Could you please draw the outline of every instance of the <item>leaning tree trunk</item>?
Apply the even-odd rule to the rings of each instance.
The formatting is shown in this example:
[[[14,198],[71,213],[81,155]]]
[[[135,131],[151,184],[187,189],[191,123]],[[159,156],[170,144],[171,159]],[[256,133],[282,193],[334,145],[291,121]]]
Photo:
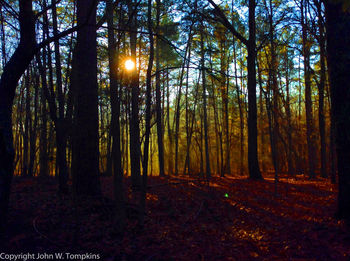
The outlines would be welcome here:
[[[28,66],[32,59],[34,54],[36,44],[35,35],[35,26],[34,15],[32,9],[32,1],[28,0],[19,0],[19,6],[20,42],[11,58],[4,68],[0,81],[0,234],[5,226],[10,192],[11,182],[14,168],[13,167],[14,151],[13,146],[12,123],[12,118],[11,120],[13,102],[15,95],[15,91],[19,80]]]

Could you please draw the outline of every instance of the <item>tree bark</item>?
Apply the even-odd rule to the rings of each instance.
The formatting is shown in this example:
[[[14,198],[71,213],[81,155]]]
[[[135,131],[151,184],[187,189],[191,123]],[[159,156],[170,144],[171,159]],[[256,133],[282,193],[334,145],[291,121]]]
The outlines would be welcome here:
[[[249,39],[247,47],[248,51],[248,159],[249,177],[252,179],[262,179],[262,176],[259,167],[257,147],[257,114],[256,91],[256,32],[255,15],[255,11],[256,5],[255,0],[249,0]]]
[[[301,0],[301,14],[302,36],[303,53],[304,61],[304,70],[305,92],[305,101],[306,123],[306,136],[307,140],[308,162],[308,173],[310,178],[313,178],[315,175],[315,162],[314,155],[315,155],[313,131],[314,127],[313,126],[312,107],[311,90],[311,80],[310,49],[310,44],[307,33],[307,20],[306,11],[305,0]]]
[[[332,117],[335,127],[335,141],[337,154],[339,183],[338,201],[337,218],[344,219],[350,222],[350,138],[349,134],[350,124],[350,75],[348,71],[350,67],[350,14],[348,9],[345,5],[345,1],[340,2],[325,0],[327,39],[327,47],[329,76],[331,89]]]
[[[146,207],[146,200],[147,182],[148,172],[149,150],[149,144],[151,129],[151,120],[152,114],[151,116],[152,86],[152,72],[154,57],[154,41],[153,36],[152,13],[152,0],[148,0],[148,23],[147,21],[149,35],[150,51],[147,71],[146,80],[146,109],[145,130],[146,128],[145,136],[144,149],[143,162],[142,185],[142,191],[140,200],[140,204],[139,223],[140,227],[143,227],[144,223],[144,219]]]
[[[131,169],[131,176],[132,184],[133,188],[137,189],[141,189],[141,178],[140,167],[141,149],[140,138],[139,115],[139,85],[138,74],[136,68],[131,72],[131,90],[132,92],[131,103],[130,132],[130,147]],[[128,5],[129,10],[130,30],[132,30],[130,33],[130,40],[131,58],[134,62],[136,64],[137,33],[135,31],[137,27],[137,10],[135,10],[136,6],[133,1],[130,1],[129,6]]]
[[[32,9],[32,1],[28,0],[19,0],[19,6],[20,42],[11,58],[5,66],[0,81],[0,233],[2,233],[5,226],[7,214],[11,183],[14,167],[13,169],[14,150],[13,145],[12,122],[11,118],[13,101],[15,96],[15,90],[20,79],[33,57],[36,45],[35,34],[35,26],[34,15]]]
[[[319,114],[318,112],[319,120],[319,124],[320,144],[321,148],[320,152],[321,166],[321,176],[325,178],[327,177],[326,154],[326,143],[325,126],[324,103],[324,92],[326,80],[326,41],[324,33],[324,24],[322,14],[322,7],[320,1],[316,1],[318,16],[319,37],[320,53],[320,81],[318,85],[318,89],[319,93],[318,92],[319,104]]]
[[[162,119],[161,100],[160,77],[160,45],[159,38],[157,35],[156,39],[156,49],[155,53],[156,67],[156,122],[157,130],[158,150],[159,172],[160,177],[161,176],[165,176],[164,167],[164,151],[163,132]],[[157,34],[161,31],[159,31],[160,21],[160,0],[156,0],[156,17],[157,25],[156,30]]]
[[[114,27],[113,16],[114,13],[113,8],[113,0],[107,0],[106,5],[106,9],[108,29],[108,50],[109,64],[110,86],[111,108],[112,109],[111,116],[111,126],[112,148],[113,171],[114,181],[114,196],[116,204],[116,217],[117,229],[120,234],[124,231],[126,213],[125,215],[123,180],[123,169],[121,163],[122,160],[120,134],[120,95],[118,87],[118,70],[119,66],[116,40],[113,28]]]
[[[93,0],[77,0],[77,25],[82,27],[77,31],[77,41],[73,65],[75,66],[76,80],[74,83],[74,115],[74,132],[73,159],[74,163],[73,174],[73,184],[74,192],[79,195],[97,195],[101,193],[100,189],[99,172],[99,139],[98,128],[99,124],[98,119],[98,96],[97,73],[97,59],[96,36],[96,13],[97,1]]]
[[[204,28],[203,21],[201,21],[200,29],[202,30],[200,32],[201,36],[201,60],[202,80],[202,86],[203,90],[202,94],[203,104],[203,120],[204,134],[205,152],[206,172],[206,179],[210,180],[211,174],[210,164],[209,153],[208,129],[207,110],[207,104],[206,106],[207,101],[206,96],[207,96],[206,92],[206,79],[205,66],[205,62],[204,57],[205,59],[204,40]]]

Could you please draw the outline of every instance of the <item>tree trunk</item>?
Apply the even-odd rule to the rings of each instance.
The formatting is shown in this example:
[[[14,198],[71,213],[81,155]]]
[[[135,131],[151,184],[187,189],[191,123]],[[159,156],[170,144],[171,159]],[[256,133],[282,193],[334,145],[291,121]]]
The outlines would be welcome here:
[[[19,80],[28,66],[32,59],[34,54],[36,44],[35,37],[35,26],[34,15],[32,9],[32,1],[28,0],[19,0],[19,10],[20,38],[20,42],[15,51],[3,70],[0,81],[0,234],[6,226],[5,226],[7,214],[10,191],[12,177],[13,175],[13,164],[14,154],[12,128],[12,119],[11,119],[13,100],[15,95],[15,90]]]
[[[320,81],[318,86],[319,94],[318,92],[319,104],[319,114],[318,112],[319,120],[319,125],[320,143],[321,149],[320,153],[321,165],[321,176],[325,178],[327,177],[326,154],[326,145],[325,126],[324,103],[324,92],[326,80],[326,41],[324,33],[324,25],[323,21],[322,12],[321,2],[317,1],[318,22],[319,32],[320,56]]]
[[[28,166],[29,146],[29,135],[31,115],[30,104],[31,100],[30,79],[30,75],[28,70],[27,72],[24,79],[25,83],[25,89],[26,93],[25,102],[25,117],[24,121],[25,121],[24,125],[23,144],[23,166],[21,176],[27,176],[28,174]]]
[[[74,121],[73,170],[73,182],[74,192],[79,195],[97,195],[101,193],[100,189],[99,172],[99,162],[98,105],[97,65],[96,32],[96,12],[97,2],[94,0],[77,0],[77,20],[78,26],[82,26],[77,33],[77,41],[73,65],[75,70],[74,92],[75,94],[74,101]]]
[[[31,122],[30,126],[30,130],[29,141],[30,139],[29,155],[28,176],[32,177],[33,176],[35,175],[34,164],[35,164],[36,154],[36,145],[37,135],[38,115],[38,109],[39,89],[40,80],[39,82],[39,76],[37,72],[33,72],[35,80],[34,85],[34,118]]]
[[[346,220],[350,223],[350,138],[349,134],[350,124],[350,75],[348,71],[350,67],[350,16],[348,8],[345,5],[345,1],[341,2],[328,1],[325,1],[326,11],[327,45],[329,75],[331,90],[332,114],[332,119],[335,125],[335,141],[337,153],[339,182],[338,203],[337,217]]]
[[[140,159],[141,155],[140,133],[139,120],[139,85],[138,74],[136,68],[131,72],[131,88],[132,92],[131,103],[130,132],[130,147],[131,169],[131,175],[132,185],[134,189],[140,189],[141,187]],[[137,8],[133,1],[131,1],[128,6],[129,10],[130,30],[132,30],[130,33],[130,40],[131,58],[134,62],[136,64],[137,33],[135,31],[137,28],[137,10],[133,9]]]
[[[39,153],[39,159],[40,171],[39,175],[40,177],[44,177],[49,175],[48,168],[48,164],[47,143],[48,139],[47,134],[47,109],[46,100],[44,96],[43,90],[41,90],[40,98],[41,106],[41,121],[40,132]],[[46,83],[46,74],[42,79],[42,84]]]
[[[160,77],[160,45],[159,38],[157,35],[156,40],[156,51],[155,55],[156,61],[156,122],[157,130],[158,150],[159,172],[160,177],[161,176],[165,176],[164,167],[164,151],[163,134],[162,117],[161,100]],[[160,0],[156,0],[156,19],[157,23],[156,32],[159,33],[160,17]]]
[[[122,160],[120,134],[120,95],[118,87],[118,76],[117,74],[119,66],[118,60],[117,46],[114,33],[113,10],[113,0],[108,0],[106,4],[106,9],[108,29],[108,50],[109,64],[110,86],[111,108],[112,109],[111,116],[111,125],[112,149],[113,170],[114,182],[114,196],[116,204],[116,217],[117,231],[121,234],[124,230],[126,216],[125,212],[124,201],[123,176],[123,169],[121,164]]]
[[[209,155],[208,126],[207,114],[206,95],[207,97],[206,90],[206,79],[205,66],[205,62],[204,57],[205,59],[204,40],[204,28],[203,21],[201,21],[201,28],[200,26],[201,32],[200,31],[201,37],[201,60],[202,80],[202,86],[203,90],[202,94],[203,102],[203,122],[204,132],[205,152],[206,172],[206,179],[209,180],[211,176],[210,163]]]
[[[308,154],[308,173],[310,178],[313,178],[315,175],[315,161],[314,157],[315,153],[314,149],[313,126],[312,108],[311,89],[311,73],[310,68],[311,70],[310,59],[310,45],[307,34],[307,24],[305,0],[301,0],[301,12],[302,34],[303,55],[304,59],[304,64],[305,96],[305,101],[306,123],[306,131]]]
[[[6,37],[5,33],[4,24],[3,9],[2,11],[3,6],[3,4],[0,8],[0,16],[1,34],[1,43],[2,61],[2,68],[4,68],[7,62],[6,44]]]
[[[147,185],[149,153],[149,144],[151,129],[151,120],[152,114],[151,116],[152,86],[152,72],[154,56],[154,41],[153,37],[152,14],[152,0],[148,0],[148,29],[149,35],[150,51],[147,71],[146,80],[146,104],[145,135],[143,162],[142,187],[142,191],[140,200],[140,204],[139,223],[140,227],[143,227],[144,223],[144,219],[146,207],[146,197]]]
[[[257,147],[257,114],[256,91],[256,36],[255,13],[255,9],[256,5],[255,0],[249,0],[249,39],[247,47],[248,51],[248,157],[249,177],[252,179],[262,179],[262,176],[259,167]]]

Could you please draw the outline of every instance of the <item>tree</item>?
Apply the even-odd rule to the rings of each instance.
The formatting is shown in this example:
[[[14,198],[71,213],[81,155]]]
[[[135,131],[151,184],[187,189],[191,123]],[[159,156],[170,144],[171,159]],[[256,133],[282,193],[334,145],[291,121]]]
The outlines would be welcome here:
[[[152,12],[152,0],[148,0],[147,24],[149,37],[150,49],[146,79],[146,105],[145,134],[144,151],[143,158],[143,162],[142,185],[140,201],[140,207],[139,220],[141,228],[144,224],[144,220],[146,204],[147,179],[148,173],[149,149],[149,145],[151,126],[151,103],[152,99],[151,95],[152,89],[152,72],[154,57],[154,40],[153,35]]]
[[[206,175],[206,179],[210,179],[211,175],[210,165],[209,152],[208,130],[207,103],[206,82],[205,63],[205,59],[204,38],[204,23],[205,22],[201,21],[200,28],[200,39],[201,59],[202,81],[202,88],[203,110],[203,117],[204,137],[205,149]]]
[[[18,82],[32,59],[34,55],[36,46],[35,33],[35,21],[32,9],[32,0],[19,0],[19,6],[20,42],[11,58],[6,64],[3,70],[0,81],[0,234],[3,230],[6,220],[11,184],[13,173],[13,165],[14,153],[12,127],[12,109],[15,92]]]
[[[141,177],[140,168],[141,150],[140,137],[139,114],[139,84],[138,73],[135,68],[131,73],[131,90],[132,94],[131,101],[130,130],[130,148],[131,170],[131,176],[133,187],[137,189],[141,189]],[[135,30],[137,29],[137,6],[134,1],[130,1],[128,5],[128,10],[130,25],[129,23],[130,35],[130,45],[131,57],[132,61],[136,64],[137,33]]]
[[[311,78],[310,51],[311,47],[310,40],[308,35],[307,26],[308,28],[307,10],[308,0],[301,0],[300,5],[301,18],[302,34],[302,51],[304,60],[303,65],[304,63],[304,70],[305,92],[305,101],[306,123],[307,127],[306,130],[308,157],[308,173],[310,178],[313,178],[315,175],[315,161],[314,157],[315,155],[313,127],[312,107],[311,90]]]
[[[156,121],[157,131],[158,151],[159,171],[159,175],[161,176],[165,176],[164,169],[164,147],[162,119],[161,99],[160,76],[160,48],[161,50],[159,37],[157,35],[156,40],[156,48],[155,52],[156,68]],[[160,0],[156,0],[156,33],[159,34],[160,32]]]
[[[348,69],[350,66],[350,11],[347,1],[341,1],[325,0],[326,20],[327,53],[331,94],[332,109],[331,113],[335,128],[335,140],[338,164],[339,187],[337,217],[340,219],[344,219],[350,222],[350,138],[349,134],[350,124],[350,76]]]
[[[113,165],[114,187],[114,193],[116,204],[116,213],[119,233],[124,230],[125,220],[124,195],[123,184],[123,172],[121,155],[120,126],[120,95],[118,83],[118,76],[119,60],[116,41],[115,37],[113,17],[114,11],[112,0],[108,0],[106,3],[106,9],[108,29],[108,50],[109,66],[110,88],[111,110],[112,108],[111,119],[111,125],[110,129],[112,140],[112,159]]]
[[[318,26],[319,34],[317,38],[320,48],[320,80],[318,84],[319,114],[318,112],[319,118],[319,124],[320,144],[321,174],[322,177],[327,177],[326,160],[326,144],[325,123],[325,119],[324,98],[324,94],[326,82],[326,42],[324,30],[325,22],[323,17],[322,2],[317,0],[314,0],[314,4],[316,5],[318,18]]]
[[[74,95],[74,126],[73,149],[73,185],[75,193],[79,195],[96,195],[100,193],[99,170],[99,154],[98,113],[97,70],[96,30],[96,15],[97,1],[93,0],[77,0],[77,24],[81,27],[77,34],[77,41],[73,58],[73,77],[75,78],[73,83]]]
[[[61,59],[59,37],[57,37],[58,33],[56,2],[54,2],[52,6],[53,32],[55,37],[54,44],[55,49],[54,53],[55,53],[56,90],[54,90],[53,66],[50,48],[44,48],[41,58],[38,54],[37,57],[37,62],[42,80],[42,85],[44,96],[49,105],[49,114],[54,124],[56,135],[56,144],[57,148],[56,153],[56,158],[58,169],[59,191],[62,193],[68,193],[68,187],[67,183],[68,179],[68,169],[66,157],[67,137],[67,133],[68,121],[71,117],[71,106],[67,105],[67,110],[65,116],[65,100],[63,92],[62,73]],[[44,14],[44,30],[43,28],[44,39],[50,38],[49,27],[49,23],[46,11]],[[46,83],[46,67],[49,66],[49,81]],[[47,8],[46,1],[43,1],[43,9]],[[58,107],[56,104],[56,96],[57,98]],[[46,58],[48,62],[46,65]]]
[[[246,46],[248,53],[247,61],[248,65],[248,134],[248,157],[249,177],[252,179],[262,179],[258,161],[257,144],[257,114],[256,91],[256,31],[255,12],[256,4],[255,0],[249,0],[249,38],[247,39],[236,30],[233,25],[229,22],[227,18],[220,8],[215,4],[213,0],[208,0],[215,9],[216,16],[217,16],[222,24],[238,39]]]

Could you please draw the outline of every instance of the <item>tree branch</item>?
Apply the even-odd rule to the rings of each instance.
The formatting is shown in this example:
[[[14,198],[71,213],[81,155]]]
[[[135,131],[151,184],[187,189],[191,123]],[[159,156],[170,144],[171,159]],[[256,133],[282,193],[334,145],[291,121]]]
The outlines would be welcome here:
[[[219,18],[221,23],[239,40],[245,45],[247,46],[248,45],[248,41],[243,35],[238,32],[228,20],[226,16],[220,8],[221,7],[217,6],[213,0],[208,0],[209,3],[214,7],[214,11],[215,15]]]

